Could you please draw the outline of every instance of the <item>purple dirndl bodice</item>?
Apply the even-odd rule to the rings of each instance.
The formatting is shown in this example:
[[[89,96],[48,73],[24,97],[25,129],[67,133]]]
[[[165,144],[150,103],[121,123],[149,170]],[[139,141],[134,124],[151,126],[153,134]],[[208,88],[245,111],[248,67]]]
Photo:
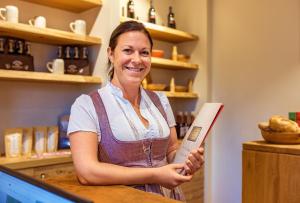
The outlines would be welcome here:
[[[98,117],[101,134],[101,141],[98,145],[98,160],[102,162],[114,164],[127,167],[138,167],[142,168],[157,167],[163,166],[167,164],[166,156],[169,144],[170,138],[169,136],[164,138],[151,138],[135,141],[123,141],[119,140],[114,136],[110,126],[107,113],[104,105],[99,93],[96,91],[90,94]],[[166,196],[165,191],[160,185],[156,184],[146,184],[144,185],[136,185],[131,187],[149,192],[156,193]],[[165,119],[167,119],[166,114],[163,108],[158,96],[154,92],[146,91],[146,92],[152,101],[158,109]],[[167,195],[168,197],[179,200],[183,200],[183,195],[173,190]]]

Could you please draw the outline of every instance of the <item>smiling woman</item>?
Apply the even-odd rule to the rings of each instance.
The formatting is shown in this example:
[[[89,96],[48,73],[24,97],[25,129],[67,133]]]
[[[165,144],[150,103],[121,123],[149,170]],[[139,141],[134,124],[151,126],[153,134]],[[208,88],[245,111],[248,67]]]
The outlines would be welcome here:
[[[184,200],[182,194],[177,186],[185,182],[190,181],[193,175],[203,164],[203,148],[193,151],[185,164],[169,164],[173,159],[177,149],[177,138],[173,113],[166,95],[145,90],[141,86],[141,82],[150,71],[151,63],[151,52],[153,43],[150,35],[142,24],[134,21],[128,21],[119,25],[112,33],[107,51],[110,65],[109,74],[110,80],[106,86],[87,95],[81,95],[72,106],[68,129],[68,133],[70,137],[72,156],[79,181],[83,184],[90,185],[107,185],[120,184],[129,185],[137,189],[158,194],[179,200]],[[187,171],[187,176],[181,175],[177,171],[183,168]]]

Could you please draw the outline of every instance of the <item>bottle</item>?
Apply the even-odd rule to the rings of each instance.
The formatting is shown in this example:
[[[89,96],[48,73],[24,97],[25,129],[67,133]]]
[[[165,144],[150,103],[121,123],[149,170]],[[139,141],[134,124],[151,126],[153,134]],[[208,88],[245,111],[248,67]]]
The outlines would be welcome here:
[[[129,0],[127,4],[127,17],[131,18],[135,18],[134,5],[134,1],[133,0]]]
[[[170,92],[174,93],[175,91],[175,80],[173,76],[170,81]]]
[[[4,53],[5,49],[4,51],[5,39],[4,38],[0,38],[0,53]]]
[[[31,55],[31,44],[29,42],[25,42],[25,54],[27,55]]]
[[[176,126],[177,138],[180,139],[184,137],[182,137],[183,133],[183,130],[182,132],[183,128],[183,114],[180,110],[178,113],[177,111],[176,118]]]
[[[65,51],[65,59],[70,59],[71,57],[71,47],[70,46],[66,46]]]
[[[88,51],[87,47],[83,47],[82,50],[82,59],[87,59],[88,57]]]
[[[188,131],[190,123],[190,117],[188,112],[186,110],[183,115],[184,120],[183,127],[183,134],[185,135]]]
[[[16,48],[16,53],[22,55],[24,52],[24,42],[21,40],[17,40],[16,42],[16,46],[15,50]]]
[[[153,6],[153,2],[154,1],[150,0],[150,6],[148,14],[148,20],[150,23],[154,23],[155,25],[156,21],[156,12],[154,7]]]
[[[175,28],[176,28],[175,16],[173,12],[172,13],[172,8],[170,5],[169,9],[168,20],[168,27]]]
[[[79,47],[75,46],[74,49],[74,59],[79,59]]]
[[[10,54],[14,54],[15,50],[15,40],[13,39],[9,39],[8,42],[8,53]]]
[[[62,46],[58,46],[57,53],[57,58],[63,58],[63,47]]]
[[[177,60],[178,53],[177,50],[177,46],[173,46],[172,53],[172,60],[178,61]]]

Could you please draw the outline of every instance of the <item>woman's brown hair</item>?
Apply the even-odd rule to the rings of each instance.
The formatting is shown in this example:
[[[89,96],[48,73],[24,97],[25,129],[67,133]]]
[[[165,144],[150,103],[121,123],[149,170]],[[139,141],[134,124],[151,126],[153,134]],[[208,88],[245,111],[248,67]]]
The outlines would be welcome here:
[[[126,33],[132,31],[138,31],[144,33],[147,37],[150,43],[151,49],[152,51],[153,43],[153,42],[150,34],[143,24],[136,21],[127,21],[118,25],[114,30],[111,35],[109,42],[109,46],[112,52],[116,48],[118,41],[119,36],[124,33]],[[108,62],[108,74],[110,81],[113,77],[114,71],[114,69],[109,59]]]

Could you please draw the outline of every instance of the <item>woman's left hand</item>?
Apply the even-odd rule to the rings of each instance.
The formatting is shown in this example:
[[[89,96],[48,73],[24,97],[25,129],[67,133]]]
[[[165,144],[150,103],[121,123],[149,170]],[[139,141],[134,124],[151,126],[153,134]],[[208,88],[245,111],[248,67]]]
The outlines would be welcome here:
[[[191,152],[188,156],[188,158],[185,164],[184,168],[187,175],[193,175],[196,171],[200,169],[204,162],[204,149],[205,148],[201,147],[196,150],[191,151]]]

